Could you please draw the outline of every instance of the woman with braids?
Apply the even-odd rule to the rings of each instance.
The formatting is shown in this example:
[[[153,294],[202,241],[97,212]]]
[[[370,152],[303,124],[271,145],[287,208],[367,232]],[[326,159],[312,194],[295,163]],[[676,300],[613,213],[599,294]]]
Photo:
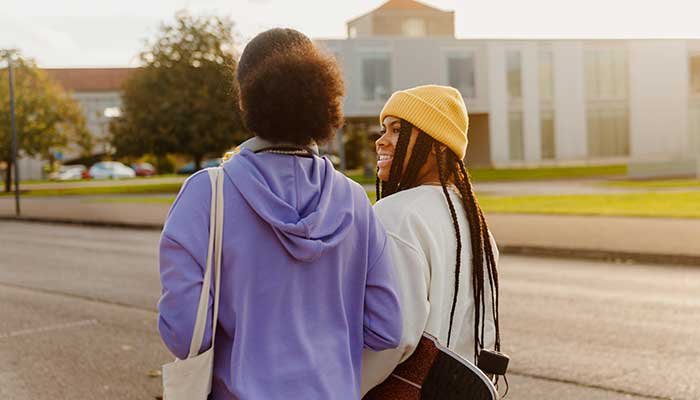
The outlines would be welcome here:
[[[237,69],[244,122],[256,136],[243,144],[224,165],[224,218],[218,325],[214,333],[209,322],[200,352],[209,348],[215,336],[212,400],[329,400],[359,400],[362,349],[382,350],[398,346],[402,325],[387,237],[362,187],[335,170],[329,160],[319,156],[316,144],[328,140],[342,123],[343,78],[333,57],[320,51],[306,35],[291,29],[273,29],[257,35],[245,48]],[[211,194],[209,174],[205,171],[194,174],[185,182],[167,217],[160,244],[160,269],[163,291],[158,307],[160,336],[173,354],[182,359],[188,355],[207,256]],[[210,299],[209,321],[213,313]]]
[[[497,248],[490,234],[482,211],[479,206],[463,161],[467,146],[468,114],[460,92],[450,87],[427,85],[393,93],[381,112],[382,135],[376,142],[378,161],[375,212],[387,231],[397,272],[404,327],[400,347],[374,354],[366,353],[363,358],[363,394],[387,379],[383,385],[370,392],[366,399],[388,398],[380,394],[396,377],[392,370],[411,356],[425,333],[435,338],[438,343],[475,364],[482,349],[499,350]]]

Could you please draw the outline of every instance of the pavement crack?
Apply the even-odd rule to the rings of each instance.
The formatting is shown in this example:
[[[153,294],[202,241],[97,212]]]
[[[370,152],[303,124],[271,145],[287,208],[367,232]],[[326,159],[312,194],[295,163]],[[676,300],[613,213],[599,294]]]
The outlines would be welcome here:
[[[34,287],[4,282],[0,282],[0,286],[16,289],[35,292],[52,295],[82,300],[90,302],[115,306],[127,309],[145,311],[151,313],[158,313],[154,309],[121,302],[107,300],[90,296],[78,294],[43,288]]]
[[[82,320],[44,326],[13,331],[5,333],[0,333],[0,340],[7,338],[31,335],[59,330],[61,330],[99,324],[96,319],[91,319],[89,320]]]

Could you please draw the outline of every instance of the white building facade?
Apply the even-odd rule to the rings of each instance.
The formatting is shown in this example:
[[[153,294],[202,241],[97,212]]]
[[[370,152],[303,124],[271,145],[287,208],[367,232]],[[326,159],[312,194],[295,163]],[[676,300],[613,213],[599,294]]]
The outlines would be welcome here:
[[[499,166],[520,166],[577,163],[629,163],[631,175],[680,175],[696,173],[700,139],[700,41],[684,40],[559,40],[555,41],[525,40],[514,41],[431,38],[378,37],[371,38],[319,41],[341,64],[346,80],[345,114],[348,120],[376,117],[393,91],[423,84],[452,85],[461,91],[470,113],[470,144],[475,143],[477,147],[471,155],[480,164]]]
[[[393,91],[424,84],[451,85],[461,91],[470,114],[469,145],[467,160],[471,165],[522,166],[628,163],[631,176],[692,175],[700,172],[700,40],[493,40],[459,39],[443,35],[416,35],[413,29],[402,33],[382,34],[377,26],[372,32],[372,27],[364,27],[365,34],[339,40],[317,40],[319,44],[335,56],[342,67],[346,81],[345,113],[349,123],[376,120],[383,105]],[[376,10],[350,22],[354,24],[377,12],[376,20],[400,11],[403,19],[415,9],[417,18],[425,13],[425,5],[409,0],[391,0]]]
[[[57,68],[45,70],[49,76],[65,89],[80,104],[86,123],[86,127],[93,137],[94,146],[92,150],[92,154],[106,154],[110,152],[109,137],[109,126],[111,119],[121,115],[122,99],[122,85],[134,70],[133,68]],[[65,161],[79,156],[77,149],[68,149],[64,155]]]

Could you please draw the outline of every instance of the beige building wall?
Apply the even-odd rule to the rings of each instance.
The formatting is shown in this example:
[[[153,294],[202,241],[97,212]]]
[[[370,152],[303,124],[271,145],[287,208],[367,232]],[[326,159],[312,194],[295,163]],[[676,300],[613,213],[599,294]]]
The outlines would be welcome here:
[[[119,114],[122,106],[121,92],[117,91],[91,92],[76,92],[72,94],[73,98],[79,102],[86,120],[86,126],[94,138],[94,143],[93,154],[107,153],[109,149],[108,141],[109,137],[109,125],[111,118],[118,116],[110,113],[115,113]],[[79,157],[77,152],[71,153],[66,151],[65,157],[68,159]]]
[[[369,37],[373,35],[373,20],[371,14],[367,14],[347,23],[347,34],[348,38]]]
[[[347,33],[349,38],[363,38],[389,36],[394,37],[454,37],[454,12],[440,10],[412,0],[391,0],[374,10],[352,20],[347,23]]]
[[[436,37],[454,37],[454,12],[428,12],[418,13],[414,11],[400,11],[398,10],[374,15],[372,19],[373,35],[378,36]]]

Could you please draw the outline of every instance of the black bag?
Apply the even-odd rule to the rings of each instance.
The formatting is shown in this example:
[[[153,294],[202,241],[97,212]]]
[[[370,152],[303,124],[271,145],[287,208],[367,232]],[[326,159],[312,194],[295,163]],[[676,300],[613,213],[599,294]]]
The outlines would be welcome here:
[[[445,347],[440,345],[434,337],[424,333],[414,353],[405,361],[397,366],[390,377],[366,394],[363,400],[497,400],[499,396],[492,380],[476,366]],[[507,357],[504,365],[507,367]]]

